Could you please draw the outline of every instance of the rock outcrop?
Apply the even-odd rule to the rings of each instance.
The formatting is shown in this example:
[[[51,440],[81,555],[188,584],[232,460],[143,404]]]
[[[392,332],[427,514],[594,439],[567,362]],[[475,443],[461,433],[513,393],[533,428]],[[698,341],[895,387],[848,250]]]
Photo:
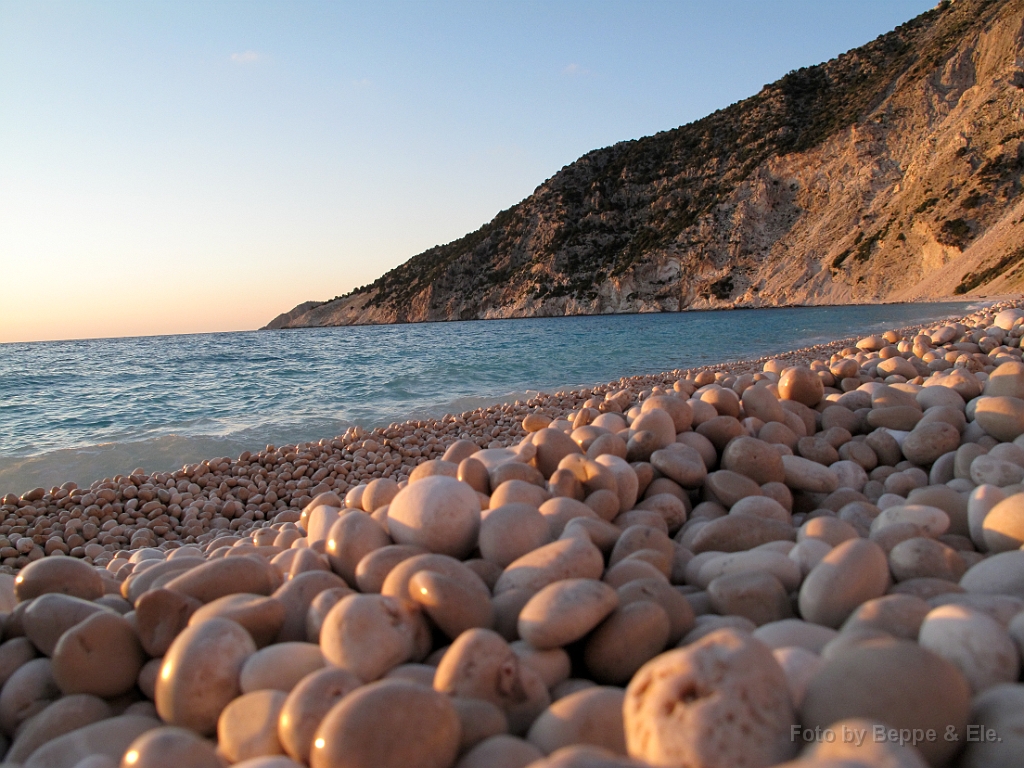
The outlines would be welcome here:
[[[327,302],[303,304],[267,325],[273,328],[810,304],[894,301],[1012,291],[1024,283],[1024,25],[1024,0],[964,0],[942,4],[875,40],[826,63],[793,71],[750,98],[680,128],[590,152],[542,184],[531,196],[459,240],[421,253],[370,284]]]

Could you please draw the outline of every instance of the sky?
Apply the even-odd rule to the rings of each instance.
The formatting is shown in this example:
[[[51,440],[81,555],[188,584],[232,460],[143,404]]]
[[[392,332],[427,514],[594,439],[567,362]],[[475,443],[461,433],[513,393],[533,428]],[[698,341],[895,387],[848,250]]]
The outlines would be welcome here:
[[[447,2],[383,0],[379,2],[68,0],[0,0],[0,342],[249,330],[307,300],[326,300],[369,282],[427,248],[459,238],[521,200],[557,171],[592,149],[674,128],[754,94],[792,69],[819,63],[864,43],[935,5],[934,0],[680,0]]]

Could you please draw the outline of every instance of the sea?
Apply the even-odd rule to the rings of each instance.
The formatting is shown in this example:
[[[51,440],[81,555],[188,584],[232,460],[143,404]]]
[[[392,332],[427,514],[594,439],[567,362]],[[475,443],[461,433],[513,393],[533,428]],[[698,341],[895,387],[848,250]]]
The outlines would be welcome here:
[[[341,435],[351,425],[371,427],[465,411],[563,389],[597,385],[628,376],[762,357],[837,339],[969,314],[983,304],[958,302],[784,308],[433,323],[0,344],[0,496],[73,481],[82,485],[141,467],[148,471],[168,471],[205,459]]]

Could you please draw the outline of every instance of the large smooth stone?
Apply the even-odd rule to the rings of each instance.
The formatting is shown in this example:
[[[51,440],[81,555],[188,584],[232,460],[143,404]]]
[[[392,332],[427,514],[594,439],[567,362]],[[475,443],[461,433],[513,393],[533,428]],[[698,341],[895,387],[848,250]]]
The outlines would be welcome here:
[[[947,513],[950,519],[950,526],[948,533],[969,536],[968,509],[968,497],[945,485],[930,485],[915,489],[908,494],[907,501],[910,505],[919,505],[935,507]]]
[[[858,463],[854,461],[845,459],[841,459],[832,463],[829,467],[830,471],[835,475],[840,489],[846,488],[861,492],[869,479],[868,475],[864,468]]]
[[[983,388],[982,382],[967,369],[955,368],[940,377],[934,376],[925,381],[925,386],[943,386],[951,388],[961,396],[965,403],[981,395]]]
[[[217,721],[222,711],[240,692],[239,679],[241,670],[247,658],[257,651],[250,634],[235,622],[221,618],[213,618],[185,629],[174,641],[164,658],[156,684],[155,703],[161,718],[168,723],[188,728],[204,735],[211,735],[216,731]]]
[[[37,650],[27,637],[13,637],[0,645],[0,689],[21,666],[34,659],[37,655]]]
[[[960,580],[967,568],[962,557],[952,548],[933,539],[925,537],[914,537],[901,542],[892,548],[889,553],[890,569],[896,581],[902,582],[917,578],[935,578],[955,582]]]
[[[642,550],[654,550],[663,554],[666,559],[670,560],[675,556],[676,544],[662,531],[645,525],[633,525],[622,531],[612,550],[608,564],[610,568],[624,559]]]
[[[919,633],[918,641],[921,646],[933,651],[953,663],[963,672],[975,695],[999,683],[1017,682],[1020,669],[1019,654],[1005,627],[983,612],[963,605],[945,605],[934,609],[926,616]]]
[[[633,432],[649,432],[655,437],[655,449],[663,448],[675,442],[677,432],[672,416],[662,409],[651,409],[639,415],[630,426]]]
[[[930,386],[925,386],[916,394],[915,398],[920,405],[925,409],[944,406],[954,408],[963,414],[965,407],[965,403],[962,397],[954,390],[947,387]]]
[[[750,549],[772,541],[795,541],[796,533],[790,524],[749,515],[734,515],[730,514],[710,521],[702,526],[693,537],[690,548],[694,553],[710,551],[727,552],[736,552]]]
[[[599,683],[611,685],[625,685],[641,666],[664,649],[673,628],[665,610],[660,604],[647,601],[639,601],[618,607],[587,639],[584,649],[584,659],[591,678]]]
[[[945,765],[965,741],[971,699],[970,686],[958,668],[940,656],[910,641],[883,639],[852,644],[828,659],[809,683],[801,711],[801,719],[804,729],[827,728],[838,721],[850,718],[867,718],[897,729],[935,731],[935,741],[924,740],[917,747],[933,766]],[[952,728],[957,735],[957,740],[946,740],[947,728]]]
[[[74,768],[87,758],[103,757],[118,765],[131,744],[141,735],[162,725],[158,719],[137,715],[123,715],[97,722],[70,732],[48,742],[35,751],[24,764],[24,768]]]
[[[685,488],[692,489],[699,488],[707,475],[707,468],[699,452],[690,446],[680,443],[675,443],[670,447],[654,451],[650,456],[650,462],[652,466],[664,475]]]
[[[699,567],[695,585],[706,589],[711,582],[722,576],[744,573],[766,573],[775,577],[789,591],[794,591],[799,588],[801,581],[800,567],[796,562],[780,552],[763,549],[724,554],[709,560]]]
[[[628,684],[623,710],[628,754],[653,765],[674,766],[770,766],[793,757],[797,746],[789,735],[795,719],[785,675],[767,647],[745,633],[723,628],[688,646],[664,653],[644,665]]]
[[[133,571],[121,585],[121,595],[130,603],[134,605],[143,593],[152,588],[162,588],[169,581],[177,575],[192,569],[206,562],[205,558],[192,556],[176,558],[158,562],[139,571]],[[175,551],[189,551],[184,549]]]
[[[478,699],[456,697],[451,699],[459,718],[461,734],[459,752],[464,751],[491,736],[508,733],[508,721],[502,709],[495,704]]]
[[[917,370],[911,362],[900,356],[896,356],[884,360],[878,364],[877,369],[882,376],[899,375],[909,380],[914,378],[918,375]]]
[[[469,484],[477,491],[486,495],[497,489],[508,480],[514,480],[523,481],[541,488],[546,488],[545,479],[540,471],[531,465],[516,461],[509,461],[494,466],[489,470],[477,459],[471,456],[460,463],[458,479]]]
[[[467,557],[476,546],[480,523],[480,506],[476,493],[469,485],[445,476],[431,476],[410,484],[396,495],[388,508],[388,521],[391,537],[399,544],[421,546],[432,552],[449,555],[461,559]]]
[[[766,496],[748,496],[738,501],[730,508],[729,513],[735,515],[748,515],[773,520],[787,524],[791,522],[791,514],[785,507],[773,498]]]
[[[792,702],[795,708],[799,709],[805,694],[807,684],[820,667],[822,663],[821,658],[816,654],[801,647],[789,646],[773,650],[773,655],[786,676]]]
[[[710,495],[712,500],[716,500],[728,509],[742,499],[752,496],[759,496],[763,493],[757,483],[747,476],[728,470],[719,470],[708,475],[704,485],[704,490]]]
[[[346,597],[331,609],[324,621],[320,634],[320,647],[326,660],[333,665],[347,669],[365,681],[370,682],[379,678],[390,669],[415,657],[420,643],[419,638],[428,630],[419,612],[411,603],[387,596],[358,594]]]
[[[196,610],[189,619],[188,626],[195,626],[212,618],[219,618],[233,620],[249,632],[258,647],[264,647],[273,642],[280,632],[285,619],[285,607],[275,598],[252,594],[236,593],[218,598]]]
[[[537,747],[521,738],[505,734],[499,734],[485,739],[464,754],[456,764],[456,768],[524,768],[542,760],[544,755]]]
[[[787,556],[798,565],[802,576],[806,576],[832,549],[831,545],[820,539],[808,538],[796,544],[790,551]]]
[[[722,457],[722,468],[745,475],[760,485],[769,482],[783,482],[786,477],[781,455],[766,442],[752,437],[739,437],[729,443]]]
[[[551,428],[544,428],[532,433],[532,444],[535,448],[536,452],[533,463],[545,478],[549,478],[557,469],[559,464],[564,457],[570,454],[584,453],[571,437],[557,429]]]
[[[593,579],[566,579],[548,585],[542,589],[523,607],[518,620],[519,636],[540,650],[563,646],[582,638],[608,616],[618,605],[618,597],[615,590],[603,582]]]
[[[146,658],[134,628],[128,620],[112,612],[100,611],[65,632],[58,642],[52,656],[54,679],[65,694],[90,694],[103,698],[111,698],[125,693],[133,688]]]
[[[287,695],[279,690],[266,689],[245,694],[233,700],[222,712],[218,720],[217,733],[219,751],[232,763],[265,756],[284,754],[278,735],[278,722]]]
[[[797,539],[799,543],[808,539],[818,539],[825,542],[834,547],[848,540],[859,538],[859,534],[853,526],[838,518],[832,517],[817,517],[809,520],[798,530]]]
[[[656,409],[665,411],[672,417],[675,433],[687,431],[691,426],[693,416],[691,406],[685,398],[672,395],[654,395],[644,400],[641,406],[641,414]]]
[[[1024,544],[1024,494],[1015,494],[998,503],[984,516],[982,526],[982,535],[985,545],[990,552],[997,553],[1020,549]]]
[[[282,708],[277,730],[280,742],[286,753],[299,763],[308,764],[313,745],[315,733],[324,717],[336,703],[363,684],[361,680],[349,671],[335,667],[325,667],[307,675],[289,693]]]
[[[238,593],[246,593],[260,595],[270,595],[280,584],[280,580],[274,567],[262,557],[254,556],[227,557],[209,561],[193,568],[171,579],[164,587],[181,593],[205,603],[209,603],[219,598]]]
[[[309,674],[323,667],[327,663],[318,644],[305,642],[285,642],[272,645],[258,651],[247,659],[240,672],[240,687],[243,693],[249,693],[257,690],[268,689],[290,692],[297,683]]]
[[[928,598],[932,607],[938,607],[942,605],[961,605],[984,613],[995,620],[999,625],[1008,629],[1011,633],[1011,637],[1017,636],[1012,629],[1013,624],[1016,619],[1024,610],[1024,600],[1010,596],[973,594],[964,592],[949,592]]]
[[[932,606],[919,597],[907,594],[891,594],[865,602],[851,614],[842,627],[843,631],[852,633],[875,630],[882,631],[899,639],[916,640],[922,623],[926,615],[932,610]]]
[[[775,396],[767,387],[755,385],[744,390],[741,396],[741,400],[744,411],[748,417],[756,418],[766,423],[773,422],[783,423],[785,419],[785,412]]]
[[[424,569],[413,575],[409,582],[409,591],[412,598],[437,627],[450,638],[454,638],[467,629],[479,627],[490,628],[494,623],[494,611],[489,590],[482,584],[479,576],[473,573],[471,578],[456,578]]]
[[[623,722],[623,705],[625,693],[621,688],[596,686],[569,695],[556,701],[538,717],[527,734],[527,740],[547,755],[563,747],[578,744],[587,744],[605,748],[617,754],[626,754],[626,749]]]
[[[390,503],[400,490],[398,483],[393,478],[375,478],[369,482],[361,498],[361,506],[365,512],[370,513]]]
[[[867,601],[885,594],[889,584],[889,566],[884,552],[876,543],[863,539],[845,541],[836,547],[813,568],[805,579],[799,593],[799,606],[802,618],[829,627],[837,628],[861,605]]]
[[[399,680],[386,680],[364,686],[344,698],[329,711],[317,730],[310,759],[311,768],[449,768],[455,761],[460,742],[461,727],[457,711],[447,696],[420,685]]]
[[[526,480],[510,479],[496,487],[490,497],[489,503],[496,507],[509,504],[520,503],[529,504],[538,507],[551,497],[551,493],[546,489]],[[590,461],[588,458],[582,461]]]
[[[27,604],[22,615],[22,625],[25,635],[42,654],[51,655],[61,636],[66,631],[96,613],[103,612],[113,613],[99,604],[59,592],[41,595]]]
[[[1006,396],[1024,399],[1024,363],[1017,361],[1011,361],[999,365],[990,375],[984,387],[984,396]]]
[[[46,593],[58,592],[87,600],[95,600],[105,593],[103,582],[97,570],[78,558],[46,557],[35,561],[22,568],[14,580],[15,584],[14,588],[17,599],[22,602]]]
[[[1021,762],[1021,756],[1024,752],[1024,684],[1005,684],[991,687],[973,700],[970,722],[978,727],[978,732],[974,739],[967,743],[958,763],[960,768],[1017,768]]]
[[[558,648],[546,650],[538,650],[525,640],[516,640],[509,645],[521,663],[530,668],[538,674],[549,689],[553,689],[570,678],[571,671],[571,661],[567,652],[562,648]]]
[[[885,429],[875,429],[865,439],[866,445],[872,449],[876,455],[879,465],[894,466],[900,461],[902,454],[899,444],[891,432]]]
[[[967,508],[967,520],[970,538],[978,549],[984,550],[987,546],[984,539],[984,520],[992,509],[1006,498],[1006,494],[1000,488],[990,485],[981,485],[969,493]]]
[[[902,745],[898,737],[890,740],[886,725],[860,717],[839,721],[831,726],[829,736],[813,743],[802,753],[802,758],[812,765],[845,766],[886,766],[890,768],[927,768],[927,764],[921,754],[912,745],[915,735],[911,733]]]
[[[785,483],[790,489],[817,493],[831,493],[839,487],[838,479],[827,467],[805,458],[787,455],[781,457],[785,473]]]
[[[967,592],[984,594],[1007,595],[1024,599],[1024,551],[1016,550],[993,555],[971,567],[960,580],[960,584]]]
[[[101,699],[91,695],[82,694],[62,697],[23,724],[4,758],[7,763],[22,764],[34,751],[47,742],[64,734],[111,717],[112,713],[109,705]]]
[[[292,577],[273,593],[272,598],[284,607],[284,619],[276,638],[276,642],[286,642],[303,641],[307,639],[306,625],[310,607],[319,594],[332,589],[347,589],[344,580],[332,572],[316,570],[300,573]]]
[[[634,468],[621,457],[609,454],[603,454],[594,459],[596,464],[606,469],[614,479],[615,491],[619,497],[620,513],[633,508],[637,501],[639,488],[639,479]]]
[[[1024,400],[1016,397],[997,396],[995,397],[983,397],[977,403],[975,410],[975,421],[989,434],[1002,442],[1009,442],[1024,433]]]
[[[833,629],[798,619],[791,618],[765,624],[759,627],[753,632],[753,636],[773,650],[790,647],[799,647],[817,655],[828,643],[836,638],[838,633]]]
[[[989,484],[1000,488],[1021,483],[1024,478],[1024,467],[1011,461],[1002,460],[992,455],[980,455],[971,462],[969,472],[971,481],[979,486]]]
[[[549,520],[535,506],[524,504],[511,504],[489,510],[480,525],[479,546],[483,558],[495,563],[503,568],[518,558],[551,541],[552,532]],[[554,499],[544,504],[557,505],[557,500]],[[592,515],[588,507],[586,512]]]
[[[993,319],[993,325],[1007,331],[1011,330],[1019,319],[1024,317],[1024,310],[1016,308],[1008,308],[997,313]]]
[[[938,508],[921,505],[908,505],[891,506],[883,510],[873,521],[870,529],[873,536],[886,527],[908,523],[917,526],[929,535],[935,537],[940,536],[948,531],[950,524],[949,514]]]
[[[868,412],[866,420],[869,427],[874,429],[883,428],[898,431],[909,431],[915,428],[922,418],[922,413],[915,401],[914,405],[896,405],[888,407],[874,407]]]
[[[523,546],[514,560],[547,543],[554,539],[561,538],[566,526],[573,520],[580,518],[605,521],[613,519],[618,515],[619,502],[609,490],[595,494],[608,502],[600,508],[601,515],[588,504],[569,497],[555,497],[546,501],[537,508],[546,522],[548,540],[527,549]],[[489,512],[484,522],[490,519]],[[511,507],[529,505],[507,505]],[[508,539],[515,542],[518,537]],[[538,529],[537,538],[541,537]]]
[[[511,732],[522,734],[550,702],[548,689],[539,673],[520,659],[507,642],[493,630],[473,629],[465,632],[455,640],[441,658],[434,679],[434,689],[450,696],[476,698],[491,702],[505,711]]]
[[[342,577],[347,584],[356,584],[356,567],[363,557],[376,550],[392,544],[392,540],[381,524],[367,514],[356,512],[348,512],[337,519],[330,528],[326,541],[325,552],[332,571]]]
[[[686,521],[688,513],[688,498],[685,502],[673,493],[658,493],[649,496],[638,503],[635,509],[615,518],[617,526],[627,520],[633,517],[637,524],[644,524],[640,521],[640,517],[648,517],[650,512],[656,513],[660,520],[653,518],[655,526],[660,529],[663,523],[667,533],[674,535]]]
[[[189,730],[173,726],[164,726],[147,731],[130,744],[121,763],[121,768],[219,768],[223,765],[211,743]]]
[[[790,598],[780,581],[770,573],[747,572],[721,576],[713,580],[706,589],[713,609],[717,614],[743,616],[758,626],[792,617],[792,610]]]
[[[60,691],[53,678],[51,660],[44,657],[28,661],[17,668],[0,691],[0,727],[6,735],[12,736],[25,721],[45,709],[52,701],[60,696]]]
[[[909,461],[922,466],[930,465],[937,459],[945,453],[956,450],[960,443],[960,432],[950,424],[943,422],[919,423],[904,439],[901,449],[904,455]]]
[[[824,385],[822,379],[813,371],[803,366],[795,366],[784,370],[778,384],[779,397],[784,400],[792,400],[807,406],[812,407],[818,404],[824,395]]]
[[[600,551],[588,540],[573,537],[553,542],[524,555],[508,565],[498,580],[493,591],[496,596],[512,589],[524,589],[535,592],[556,581],[569,578],[579,578],[600,579],[604,569],[604,559]]]
[[[403,545],[389,545],[373,552],[364,557],[357,566],[356,575],[358,590],[364,593],[380,593],[387,578],[396,567],[403,562],[417,556],[424,555],[435,557],[445,557],[447,556],[431,555],[425,548]]]
[[[422,571],[430,571],[467,584],[475,584],[479,593],[487,594],[487,587],[480,577],[464,563],[446,555],[434,554],[422,554],[402,560],[391,571],[385,579],[380,591],[383,595],[407,600],[414,600],[413,590],[411,583],[413,576]]]
[[[135,626],[144,650],[152,657],[162,656],[170,646],[176,636],[186,627],[191,616],[202,604],[198,600],[168,589],[156,588],[144,592],[135,603]]]
[[[330,529],[343,513],[342,508],[320,503],[308,513],[305,523],[307,534],[306,540],[310,545],[328,539]],[[356,489],[352,489],[352,503],[361,503],[362,496],[365,492],[366,486],[360,486],[361,490],[353,494]]]
[[[693,609],[682,593],[659,578],[635,579],[618,588],[619,604],[623,606],[646,600],[660,605],[665,612],[670,622],[669,645],[674,645],[693,628],[695,621]]]

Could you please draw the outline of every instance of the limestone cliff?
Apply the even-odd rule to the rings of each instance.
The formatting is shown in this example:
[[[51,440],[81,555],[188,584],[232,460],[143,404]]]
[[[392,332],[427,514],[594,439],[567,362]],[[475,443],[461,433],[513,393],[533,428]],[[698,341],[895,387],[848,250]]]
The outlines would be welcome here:
[[[549,179],[529,197],[462,239],[421,253],[369,285],[325,303],[302,305],[271,322],[271,328],[758,306],[893,301],[1016,290],[1024,283],[1024,0],[961,0],[942,4],[877,39],[824,64],[793,71],[754,96],[680,128],[590,152]]]

